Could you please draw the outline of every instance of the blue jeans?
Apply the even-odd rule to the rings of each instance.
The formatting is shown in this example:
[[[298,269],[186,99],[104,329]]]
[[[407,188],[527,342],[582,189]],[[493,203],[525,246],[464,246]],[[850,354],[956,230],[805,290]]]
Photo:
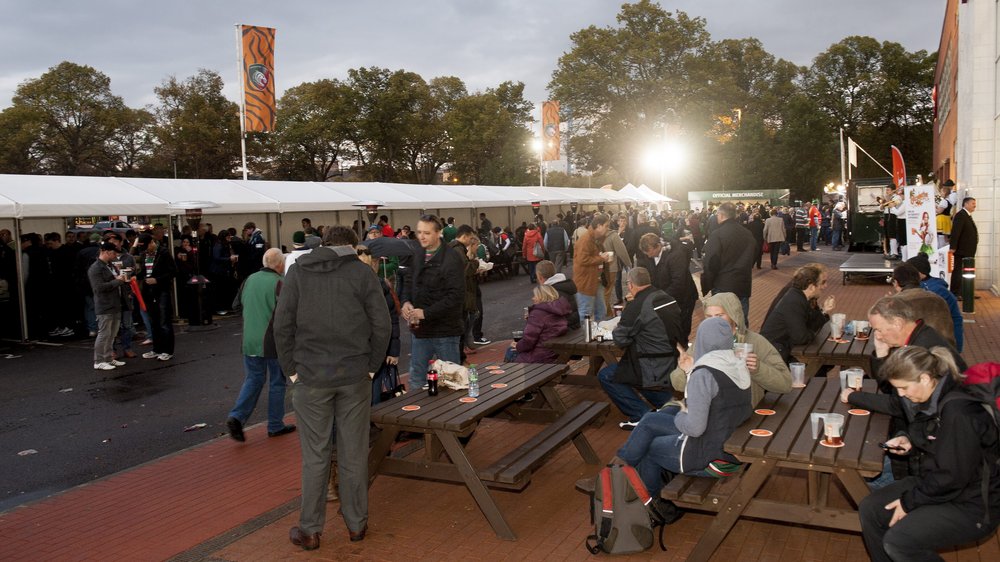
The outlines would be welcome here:
[[[410,368],[408,386],[410,392],[420,389],[426,382],[428,362],[436,356],[440,360],[456,363],[460,363],[460,336],[454,336],[434,338],[419,338],[415,336],[412,339]]]
[[[666,470],[675,474],[680,473],[680,461],[684,435],[680,434],[660,435],[650,432],[640,432],[642,422],[632,432],[625,444],[618,450],[618,456],[628,464],[636,469],[648,492],[654,497],[658,497],[660,491],[664,484],[663,471]]]
[[[94,304],[94,298],[92,293],[84,296],[84,322],[88,332],[96,333],[98,330],[98,326]]]
[[[123,310],[120,324],[119,333],[123,353],[132,350],[132,341],[135,333],[133,325],[132,315],[133,311],[131,310]]]
[[[653,409],[658,408],[671,399],[673,393],[666,391],[656,391],[636,388],[630,385],[614,382],[614,375],[618,364],[609,364],[600,370],[598,374],[599,382],[614,404],[632,421],[637,421]]]
[[[832,244],[835,249],[840,247],[841,245],[842,230],[832,230]]]
[[[595,296],[591,296],[580,293],[576,293],[576,299],[578,306],[579,317],[582,323],[587,314],[591,314],[594,321],[601,321],[606,318],[606,314],[604,298],[604,287],[599,285]]]
[[[533,261],[527,260],[525,265],[528,272],[529,278],[530,283],[537,283],[535,273],[537,262]]]
[[[140,310],[140,315],[144,325],[146,332],[146,338],[151,340],[153,336],[153,329],[148,310]],[[146,303],[147,307],[152,306],[152,303]]]
[[[270,376],[270,381],[268,397],[268,432],[280,431],[284,426],[283,418],[285,413],[284,404],[286,384],[284,376],[276,358],[249,356],[244,355],[245,379],[234,407],[228,416],[238,419],[241,423],[245,423],[252,413],[257,403],[265,381],[266,376]]]
[[[809,227],[810,237],[810,248],[813,252],[817,249],[818,233],[819,230],[818,227]]]

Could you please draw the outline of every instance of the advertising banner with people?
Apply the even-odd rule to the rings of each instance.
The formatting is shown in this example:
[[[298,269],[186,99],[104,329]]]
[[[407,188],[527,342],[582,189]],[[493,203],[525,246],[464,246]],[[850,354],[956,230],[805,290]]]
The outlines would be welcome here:
[[[906,240],[909,258],[921,253],[926,254],[931,264],[931,276],[939,276],[936,269],[937,237],[937,231],[935,217],[936,212],[934,196],[935,188],[934,184],[919,184],[905,187],[906,207]]]

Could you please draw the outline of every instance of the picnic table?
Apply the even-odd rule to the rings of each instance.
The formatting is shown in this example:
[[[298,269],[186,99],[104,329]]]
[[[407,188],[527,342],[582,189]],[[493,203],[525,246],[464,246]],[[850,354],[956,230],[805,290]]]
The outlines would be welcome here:
[[[610,338],[604,341],[584,341],[584,329],[580,329],[555,338],[542,343],[543,346],[556,352],[560,363],[565,363],[573,356],[583,356],[588,358],[589,362],[588,370],[586,375],[569,375],[562,381],[566,384],[574,384],[588,386],[597,386],[599,382],[596,375],[604,363],[617,363],[619,357],[623,354],[624,350],[616,345]]]
[[[809,380],[804,388],[796,388],[786,394],[767,393],[757,408],[774,410],[774,415],[753,414],[727,441],[723,449],[750,466],[739,475],[723,482],[707,478],[680,477],[669,483],[663,495],[684,507],[717,512],[716,516],[690,555],[690,561],[707,561],[741,516],[833,529],[860,532],[860,521],[855,507],[870,492],[864,479],[882,473],[884,455],[878,444],[886,439],[890,417],[882,414],[848,415],[849,406],[840,402],[840,384],[837,378],[818,377]],[[804,471],[808,482],[807,504],[756,498],[758,492],[778,467]],[[831,448],[821,445],[821,439],[812,439],[811,412],[822,412],[844,414],[843,447]],[[826,505],[831,476],[838,478],[855,506],[852,510],[833,508]],[[752,429],[767,429],[774,434],[766,437],[750,435]],[[866,378],[862,389],[867,392],[875,392],[875,381]],[[697,494],[696,486],[703,486],[703,494]],[[692,499],[695,495],[701,500],[696,504]]]
[[[583,428],[609,412],[608,402],[583,401],[568,409],[554,387],[568,370],[567,365],[502,363],[499,367],[503,374],[491,374],[485,367],[480,376],[480,394],[477,400],[469,403],[459,400],[468,396],[466,391],[453,391],[443,387],[437,396],[429,396],[427,392],[412,392],[382,403],[372,408],[372,421],[383,429],[370,452],[369,461],[370,485],[378,474],[426,479],[464,484],[499,537],[515,541],[516,536],[486,487],[522,491],[530,482],[531,476],[556,449],[571,440],[587,464],[599,464],[600,460],[583,433]],[[514,421],[522,420],[546,424],[544,429],[489,466],[478,468],[472,465],[460,440],[471,435],[486,416],[504,415]],[[419,455],[410,447],[389,455],[397,434],[402,431],[424,433],[423,454]],[[543,398],[523,405],[520,400],[527,392],[539,392]]]
[[[818,332],[815,338],[807,344],[796,346],[791,349],[791,354],[801,362],[806,364],[806,379],[813,378],[823,367],[838,366],[842,368],[855,367],[863,369],[868,376],[872,376],[872,355],[875,348],[874,333],[866,340],[848,336],[842,336],[843,342],[831,341],[831,327],[829,321]]]

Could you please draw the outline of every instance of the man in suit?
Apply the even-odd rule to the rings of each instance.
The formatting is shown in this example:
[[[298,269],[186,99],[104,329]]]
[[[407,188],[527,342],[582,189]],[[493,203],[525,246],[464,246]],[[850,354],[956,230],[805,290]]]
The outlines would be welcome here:
[[[961,300],[962,260],[966,257],[975,257],[978,241],[978,232],[977,227],[971,215],[976,210],[976,198],[967,197],[963,199],[962,209],[954,214],[950,241],[951,249],[954,259],[954,266],[951,278],[950,291]]]

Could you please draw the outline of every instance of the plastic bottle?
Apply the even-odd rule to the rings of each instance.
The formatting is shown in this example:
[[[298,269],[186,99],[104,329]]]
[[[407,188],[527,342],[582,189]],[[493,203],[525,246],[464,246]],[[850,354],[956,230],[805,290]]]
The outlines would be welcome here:
[[[478,397],[479,393],[479,386],[478,375],[475,364],[470,364],[469,371],[469,383],[468,396],[474,398]]]
[[[428,396],[434,396],[438,395],[438,372],[434,369],[433,364],[433,360],[429,361],[429,366],[427,374],[428,392]]]

